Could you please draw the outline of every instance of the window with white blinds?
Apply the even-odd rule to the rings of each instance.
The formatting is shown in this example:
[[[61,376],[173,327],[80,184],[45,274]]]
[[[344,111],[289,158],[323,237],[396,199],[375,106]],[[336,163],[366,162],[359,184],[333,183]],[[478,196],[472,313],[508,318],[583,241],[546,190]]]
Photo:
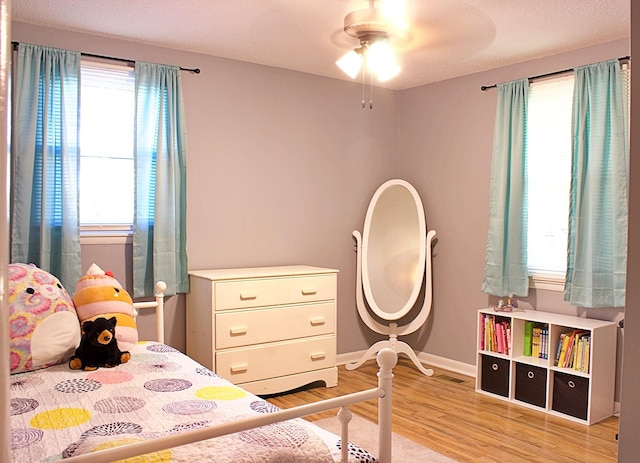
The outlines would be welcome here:
[[[574,78],[572,73],[549,80],[533,82],[530,87],[527,127],[528,157],[528,266],[530,274],[544,274],[563,279],[566,267],[570,180],[571,172],[571,125]]]
[[[80,219],[82,230],[86,232],[95,231],[130,232],[133,221],[134,193],[133,161],[134,141],[135,89],[135,77],[134,70],[131,66],[108,64],[83,60],[81,66],[80,151]]]
[[[531,82],[528,104],[527,124],[528,182],[528,234],[527,239],[529,275],[533,278],[534,283],[551,284],[547,289],[552,289],[553,284],[563,283],[566,269],[569,202],[571,174],[571,126],[574,77],[572,72],[557,77]],[[628,64],[624,64],[622,68],[626,101],[629,102],[629,93],[630,72]],[[557,289],[563,289],[561,284]]]

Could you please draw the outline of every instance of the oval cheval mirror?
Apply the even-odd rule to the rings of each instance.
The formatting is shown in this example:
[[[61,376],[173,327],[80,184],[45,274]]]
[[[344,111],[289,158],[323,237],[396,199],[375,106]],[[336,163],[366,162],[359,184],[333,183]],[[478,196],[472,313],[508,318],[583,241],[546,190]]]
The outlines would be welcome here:
[[[347,365],[347,369],[356,369],[383,348],[390,347],[398,353],[407,355],[425,375],[432,375],[433,371],[423,366],[410,346],[396,337],[409,334],[420,328],[427,320],[431,307],[431,243],[436,234],[434,230],[427,232],[423,206],[419,195],[413,186],[404,180],[392,179],[380,186],[373,196],[367,211],[362,236],[358,231],[354,231],[358,256],[356,286],[356,299],[359,315],[368,327],[378,333],[389,335],[389,339],[378,342],[371,346],[359,361]],[[399,327],[396,321],[410,313],[414,308],[426,276],[425,297],[419,313],[406,325]],[[379,319],[390,323],[385,325],[372,316],[371,311]]]

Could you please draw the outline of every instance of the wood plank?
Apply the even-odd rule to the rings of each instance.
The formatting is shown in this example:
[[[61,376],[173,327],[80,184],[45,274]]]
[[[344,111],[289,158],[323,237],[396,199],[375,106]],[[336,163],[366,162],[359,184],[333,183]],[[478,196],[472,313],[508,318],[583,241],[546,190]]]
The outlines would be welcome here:
[[[529,408],[497,399],[475,392],[475,378],[437,368],[433,377],[423,376],[408,359],[401,358],[394,372],[393,431],[459,462],[527,462],[540,461],[612,463],[617,461],[617,443],[615,436],[618,431],[618,418],[613,416],[590,427]],[[286,408],[377,386],[377,365],[371,361],[354,371],[348,371],[340,365],[338,386],[334,388],[308,387],[285,394],[267,397],[270,402],[282,408]],[[352,412],[371,421],[377,421],[377,409],[375,400],[351,407]],[[312,421],[332,416],[333,411],[307,417]]]

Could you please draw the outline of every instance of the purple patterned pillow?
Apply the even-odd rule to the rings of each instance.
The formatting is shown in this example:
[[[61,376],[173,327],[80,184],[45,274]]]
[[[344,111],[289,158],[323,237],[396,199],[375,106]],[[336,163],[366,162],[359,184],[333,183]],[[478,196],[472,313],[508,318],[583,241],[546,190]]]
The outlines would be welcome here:
[[[9,265],[8,282],[8,291],[10,344],[10,370],[11,374],[24,372],[42,368],[67,361],[79,343],[81,334],[79,321],[70,296],[56,277],[32,264],[13,263]]]

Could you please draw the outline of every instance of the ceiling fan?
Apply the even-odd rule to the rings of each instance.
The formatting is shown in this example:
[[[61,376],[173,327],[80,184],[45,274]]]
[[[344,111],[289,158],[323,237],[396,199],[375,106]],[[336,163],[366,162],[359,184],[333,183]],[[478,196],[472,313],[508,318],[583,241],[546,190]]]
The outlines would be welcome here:
[[[352,50],[335,62],[350,78],[355,79],[364,65],[367,70],[381,82],[391,79],[400,72],[400,66],[397,64],[391,42],[398,38],[410,38],[409,25],[406,16],[406,5],[405,0],[368,0],[368,8],[351,11],[344,19],[344,33],[359,40],[359,47]]]

